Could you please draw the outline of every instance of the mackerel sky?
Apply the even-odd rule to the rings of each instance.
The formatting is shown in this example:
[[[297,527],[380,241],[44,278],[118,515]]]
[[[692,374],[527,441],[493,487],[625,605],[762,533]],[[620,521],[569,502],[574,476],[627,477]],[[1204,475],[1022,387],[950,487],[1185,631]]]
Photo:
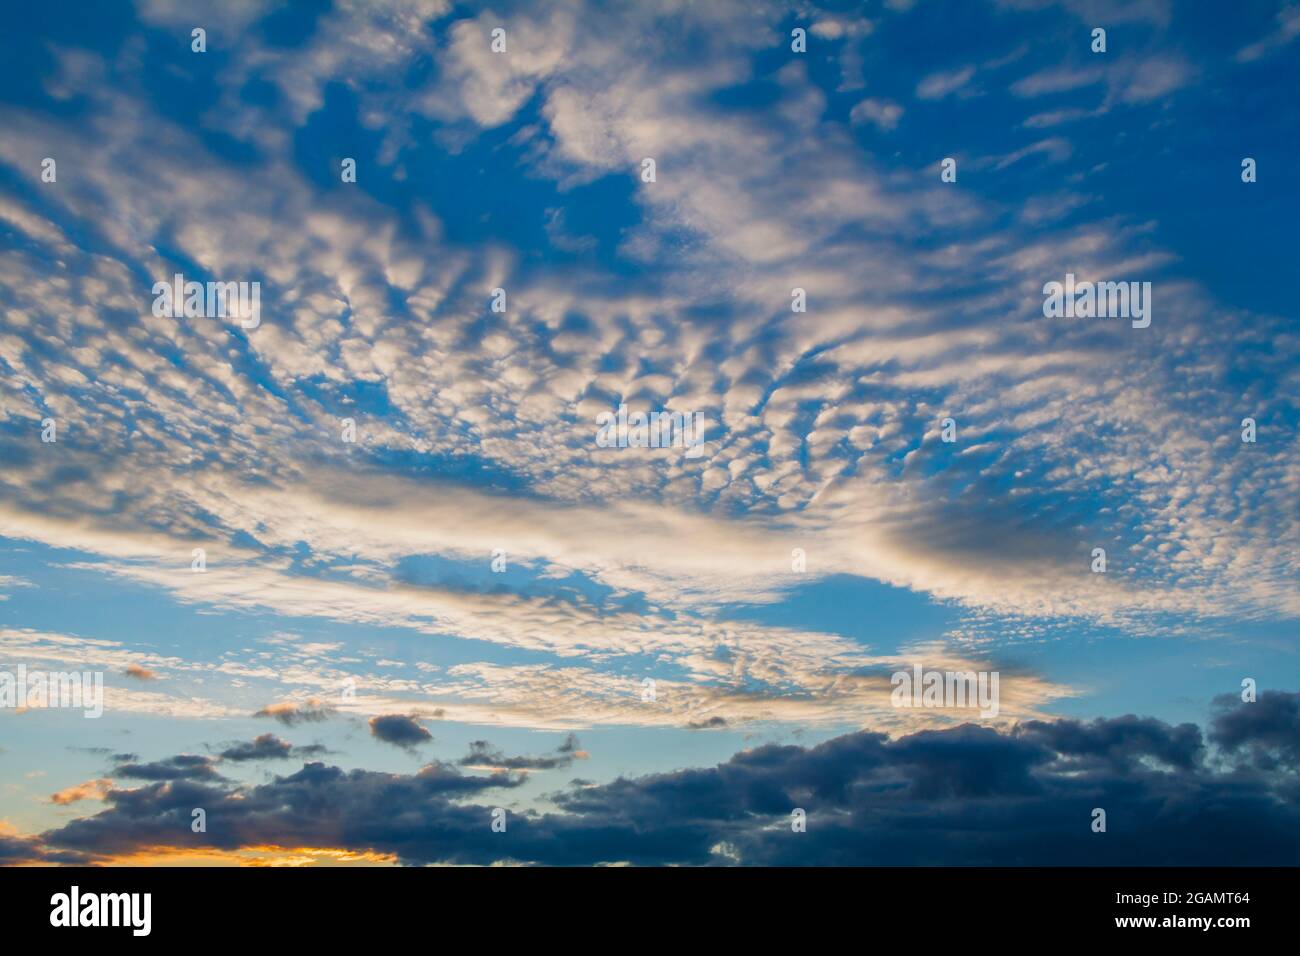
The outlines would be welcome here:
[[[1300,5],[1088,0],[451,4],[448,0],[140,2],[7,4],[0,68],[0,668],[103,672],[104,716],[67,709],[0,708],[0,862],[826,863],[1120,862],[1128,851],[1181,862],[1295,862],[1300,730],[1297,425]],[[999,673],[999,713],[892,706],[891,674],[914,667]],[[1083,280],[1151,283],[1150,321],[1044,316],[1044,284]],[[618,409],[703,414],[704,452],[597,445],[598,417]],[[260,283],[260,319],[156,314],[153,286],[185,280]],[[1189,791],[1235,810],[1223,845],[1192,861],[1168,803]],[[1146,835],[1122,850],[1089,841],[1088,812],[1109,798],[1115,827]],[[1001,792],[1042,810],[1008,820],[984,802]],[[880,821],[941,821],[911,844]],[[807,809],[808,833],[777,839],[794,806]],[[493,835],[488,811],[500,807],[514,823]],[[210,809],[207,834],[190,829],[194,807]],[[908,793],[882,806],[861,793]]]

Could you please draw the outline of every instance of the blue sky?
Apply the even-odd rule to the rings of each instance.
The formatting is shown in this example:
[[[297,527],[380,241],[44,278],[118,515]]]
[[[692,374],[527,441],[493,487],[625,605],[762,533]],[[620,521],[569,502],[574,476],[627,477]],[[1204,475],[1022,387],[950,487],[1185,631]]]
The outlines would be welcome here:
[[[1286,721],[1297,712],[1296,217],[1298,7],[1293,4],[1001,0],[954,2],[453,5],[443,0],[302,5],[143,0],[75,10],[48,3],[9,12],[0,70],[0,666],[104,672],[105,716],[54,709],[0,710],[0,860],[65,862],[869,862],[893,837],[775,849],[764,836],[785,810],[732,788],[754,766],[781,766],[788,800],[831,799],[806,779],[845,761],[916,769],[929,740],[947,760],[1019,761],[1055,802],[1099,761],[1107,787],[1141,786],[1152,814],[1167,790],[1248,785],[1262,806],[1296,784]],[[349,804],[390,785],[431,800],[423,829],[374,839],[305,832],[281,841],[233,826],[204,840],[175,822],[181,805],[281,802],[281,790],[323,788]],[[681,781],[744,804],[725,825],[701,816],[679,851],[643,852],[619,827]],[[893,707],[889,675],[910,666],[1000,673],[1000,714]],[[1042,286],[1065,277],[1152,283],[1152,320],[1045,318]],[[260,282],[261,322],[154,314],[152,286],[179,273],[192,280]],[[597,446],[597,416],[618,408],[704,414],[705,450]],[[444,828],[483,816],[456,793],[519,814],[519,844],[460,845]],[[980,862],[958,837],[916,850],[915,862]],[[1022,857],[1036,841],[1075,859],[1084,851],[988,821]],[[1246,677],[1271,697],[1255,711],[1230,711]],[[1092,728],[1096,753],[1069,752],[1069,727]],[[265,736],[274,757],[237,759],[235,745]],[[200,754],[199,771],[169,778],[168,759]]]

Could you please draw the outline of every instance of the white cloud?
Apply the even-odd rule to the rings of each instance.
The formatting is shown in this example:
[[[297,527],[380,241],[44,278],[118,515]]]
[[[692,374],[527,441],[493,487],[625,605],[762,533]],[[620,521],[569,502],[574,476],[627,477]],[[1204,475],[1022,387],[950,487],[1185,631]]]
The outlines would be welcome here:
[[[973,66],[966,66],[955,70],[932,73],[921,80],[916,89],[917,98],[926,100],[939,100],[964,89],[977,72]]]
[[[850,114],[851,121],[855,123],[872,122],[883,131],[889,131],[895,129],[904,112],[901,106],[893,102],[879,98],[868,98],[855,105]]]

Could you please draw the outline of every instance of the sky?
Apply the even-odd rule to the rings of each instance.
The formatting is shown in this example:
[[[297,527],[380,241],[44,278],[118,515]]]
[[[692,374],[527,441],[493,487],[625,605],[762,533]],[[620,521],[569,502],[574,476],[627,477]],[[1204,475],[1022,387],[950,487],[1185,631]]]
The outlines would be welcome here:
[[[0,670],[100,674],[104,712],[0,701],[0,863],[232,865],[1294,864],[1300,861],[1300,620],[1297,428],[1300,5],[1091,0],[453,4],[448,0],[115,2],[13,6],[0,48]],[[923,672],[997,674],[997,707],[899,706],[896,675]],[[1145,288],[1146,317],[1049,315],[1046,286],[1068,280]],[[196,283],[258,283],[258,311],[160,309],[158,285],[177,276]],[[620,408],[703,423],[676,444],[607,441]]]

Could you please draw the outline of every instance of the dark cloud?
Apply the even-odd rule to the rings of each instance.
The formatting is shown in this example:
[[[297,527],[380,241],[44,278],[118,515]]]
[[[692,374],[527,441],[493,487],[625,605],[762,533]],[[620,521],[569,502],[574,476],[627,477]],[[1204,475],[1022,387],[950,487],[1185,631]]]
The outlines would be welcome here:
[[[571,767],[575,759],[583,759],[588,755],[581,750],[576,736],[571,733],[552,755],[530,756],[507,756],[484,740],[471,741],[469,753],[459,761],[460,766],[489,768],[513,771],[547,770]]]
[[[1135,759],[1148,758],[1179,769],[1191,769],[1203,758],[1204,746],[1200,730],[1195,724],[1187,723],[1172,727],[1154,719],[1129,716],[1083,723],[1072,720],[1049,722],[1029,722],[1020,726],[1020,734],[1026,739],[1041,742],[1064,757],[1074,759],[1092,765],[1103,763],[1119,768],[1127,767]]]
[[[314,698],[302,703],[281,703],[269,705],[256,712],[254,717],[270,717],[290,727],[303,723],[324,721],[336,713],[334,708]]]
[[[292,744],[271,734],[262,734],[250,742],[242,742],[229,747],[220,753],[221,759],[238,762],[255,760],[278,759],[288,759],[292,751]]]
[[[112,772],[115,777],[130,779],[151,781],[200,780],[219,780],[223,779],[215,768],[215,761],[209,756],[182,754],[151,763],[127,763],[116,766]]]
[[[728,726],[726,718],[716,715],[705,720],[688,722],[687,729],[693,730],[722,728]]]
[[[490,789],[515,787],[519,781],[503,774],[486,777],[462,775],[455,767],[434,763],[409,776],[360,770],[346,771],[317,762],[304,765],[298,772],[258,786],[230,788],[184,780],[153,784],[134,790],[111,790],[104,796],[109,809],[43,835],[46,852],[78,853],[89,859],[146,846],[209,847],[232,849],[249,845],[382,847],[411,860],[441,858],[488,863],[500,851],[485,840],[483,852],[467,853],[465,836],[477,828],[490,835],[490,808],[465,807],[452,802]],[[191,832],[192,810],[198,806],[207,810],[207,833]]]
[[[341,769],[316,762],[261,786],[218,786],[184,779],[106,794],[107,810],[42,835],[43,852],[82,853],[88,859],[145,846],[334,846],[394,854],[407,864],[513,861],[560,865],[623,861],[639,864],[912,865],[1283,865],[1300,863],[1300,804],[1296,773],[1278,757],[1270,763],[1252,759],[1255,753],[1284,754],[1299,695],[1285,694],[1266,704],[1219,705],[1209,746],[1198,728],[1127,716],[1112,720],[1031,722],[1006,732],[975,725],[917,733],[894,740],[869,732],[848,734],[811,747],[772,744],[741,753],[718,765],[572,788],[552,796],[560,812],[510,814],[506,833],[491,833],[491,811],[505,795],[471,804],[467,799],[521,783],[522,774],[465,775],[453,767],[435,763],[410,776]],[[190,833],[190,810],[208,808],[208,833]],[[793,833],[788,823],[795,807],[807,811],[807,832]],[[1092,809],[1106,809],[1108,832],[1091,832]],[[1233,755],[1252,757],[1248,768],[1224,762]]]
[[[371,718],[369,722],[371,735],[381,741],[408,749],[432,741],[432,735],[414,717],[403,715],[385,715]]]
[[[303,758],[318,755],[326,751],[324,746],[318,744],[296,747],[271,733],[259,735],[252,741],[234,743],[219,753],[220,759],[238,762],[260,760],[287,759],[291,757]]]
[[[1274,691],[1264,691],[1254,703],[1242,703],[1237,695],[1229,695],[1216,699],[1209,737],[1226,755],[1261,770],[1269,771],[1282,767],[1300,771],[1300,695]]]
[[[34,839],[15,835],[0,834],[0,865],[9,865],[36,861],[42,857],[43,851],[41,847]]]
[[[51,848],[42,844],[38,838],[27,836],[0,833],[0,865],[5,866],[40,863],[48,864],[63,863],[72,865],[85,864],[87,857],[79,851],[68,851]]]
[[[64,748],[69,752],[90,754],[97,756],[109,756],[113,763],[130,763],[138,760],[138,754],[129,752],[113,753],[110,747],[94,747],[68,746]]]

